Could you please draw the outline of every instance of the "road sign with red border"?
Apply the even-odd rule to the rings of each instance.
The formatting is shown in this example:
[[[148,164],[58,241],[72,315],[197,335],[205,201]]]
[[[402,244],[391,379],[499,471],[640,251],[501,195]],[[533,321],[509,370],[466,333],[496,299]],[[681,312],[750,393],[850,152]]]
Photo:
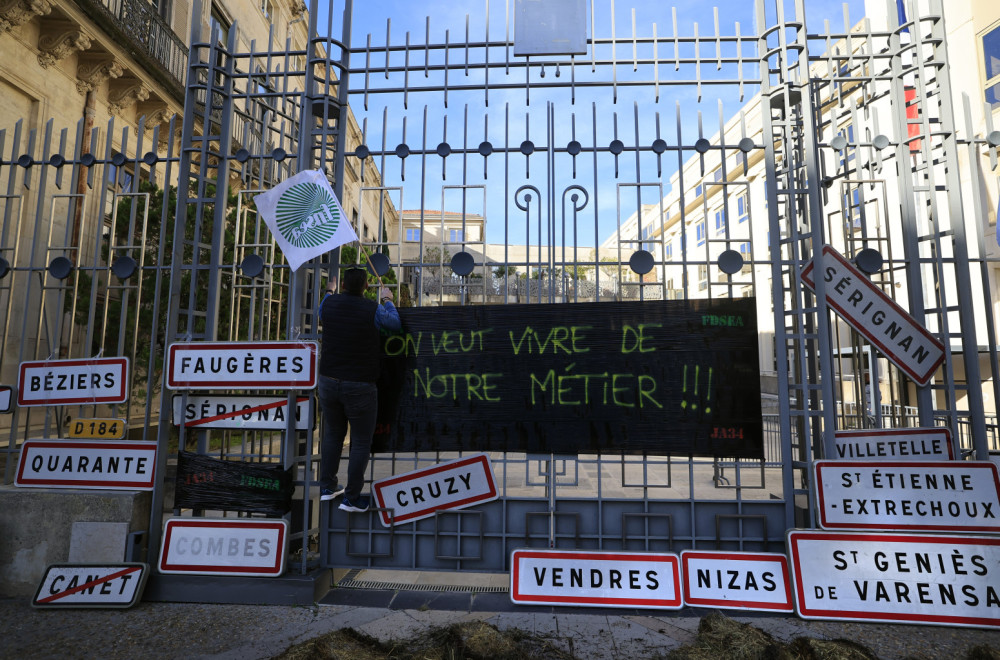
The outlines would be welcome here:
[[[157,443],[141,441],[94,440],[90,441],[37,439],[25,441],[22,445],[18,469],[15,478],[15,485],[21,487],[50,487],[121,490],[152,490],[154,486]]]
[[[783,612],[793,612],[794,608],[787,559],[784,554],[686,550],[681,552],[684,603],[689,606]]]
[[[499,495],[489,457],[485,454],[479,454],[398,475],[373,483],[372,490],[380,509],[379,515],[383,525],[387,527],[430,517],[438,511],[460,509],[497,499]]]
[[[678,555],[663,553],[647,553],[620,551],[576,551],[519,549],[512,552],[510,598],[515,604],[674,609],[682,608],[679,560]]]
[[[36,361],[22,362],[19,367],[17,402],[19,406],[40,406],[105,403],[110,404],[126,402],[128,394],[129,359],[124,357]]]
[[[837,459],[858,460],[955,460],[955,453],[949,429],[945,427],[927,427],[921,428],[861,429],[836,430],[834,442]]]
[[[0,385],[0,413],[8,413],[12,411],[12,407],[14,396],[13,387],[6,385]]]
[[[856,330],[870,340],[889,359],[920,385],[926,385],[944,359],[944,345],[879,288],[872,284],[869,278],[832,247],[826,244],[823,249],[827,303]],[[815,261],[810,261],[801,273],[802,282],[815,290],[813,275]]]
[[[301,342],[197,342],[175,343],[168,346],[166,386],[170,389],[312,389],[316,387],[318,343],[305,341]]]
[[[831,460],[815,462],[814,466],[821,527],[825,529],[860,529],[902,531],[914,530],[1000,533],[1000,482],[996,465],[988,461],[977,462],[969,461],[918,462],[908,461],[884,462]]]
[[[787,535],[797,612],[801,618],[946,625],[1000,628],[1000,537],[791,530]]]
[[[197,396],[188,394],[185,403],[183,395],[173,395],[172,400],[172,419],[174,424],[188,428],[262,430],[283,430],[287,428],[288,396],[276,397],[241,395],[219,396]],[[313,396],[296,396],[295,429],[307,431],[313,429]]]
[[[158,566],[161,573],[276,577],[283,574],[286,554],[287,524],[284,520],[219,519],[173,518],[166,521]]]
[[[123,563],[119,564],[54,564],[47,567],[31,605],[36,608],[128,608],[139,602],[148,577],[149,567],[144,563]]]

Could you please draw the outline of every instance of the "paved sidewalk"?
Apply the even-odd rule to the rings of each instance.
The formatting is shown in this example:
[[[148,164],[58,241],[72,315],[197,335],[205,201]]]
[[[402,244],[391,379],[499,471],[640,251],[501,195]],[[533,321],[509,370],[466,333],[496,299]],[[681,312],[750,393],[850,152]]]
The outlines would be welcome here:
[[[128,610],[65,609],[34,610],[26,599],[0,599],[0,658],[95,658],[110,659],[157,658],[208,658],[247,660],[270,658],[293,645],[341,628],[352,628],[383,641],[407,639],[431,628],[469,621],[484,621],[502,629],[517,628],[543,637],[581,659],[638,660],[693,642],[703,610],[688,609],[670,613],[513,606],[504,594],[451,594],[437,591],[334,589],[321,604],[308,607],[158,603],[144,602]],[[788,616],[728,613],[731,618],[752,624],[785,642],[799,636],[820,638],[847,638],[865,645],[884,659],[964,658],[970,648],[983,643],[1000,650],[1000,631],[940,627],[808,621]],[[460,600],[468,605],[454,607]]]

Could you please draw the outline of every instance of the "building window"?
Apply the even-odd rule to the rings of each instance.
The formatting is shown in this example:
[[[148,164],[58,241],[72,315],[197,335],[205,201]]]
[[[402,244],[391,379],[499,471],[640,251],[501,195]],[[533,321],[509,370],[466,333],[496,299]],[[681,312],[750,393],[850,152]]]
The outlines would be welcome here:
[[[420,228],[406,228],[406,241],[413,241],[415,242],[420,241],[421,233]]]
[[[155,5],[158,15],[169,23],[170,19],[170,0],[151,0],[151,4]]]
[[[836,70],[836,79],[834,83],[834,93],[841,91],[846,92],[850,90],[846,85],[856,83],[851,79],[849,68],[849,62],[845,60],[839,60],[840,63]],[[849,80],[844,80],[846,78]]]
[[[449,239],[451,243],[460,242],[464,241],[464,231],[461,229],[450,229],[449,232]]]
[[[749,215],[749,207],[746,194],[744,194],[737,197],[738,222],[741,223],[748,221]]]
[[[726,225],[726,219],[724,211],[720,209],[715,214],[715,227],[717,235],[721,235],[725,233]]]
[[[698,278],[699,282],[698,286],[700,291],[708,289],[708,266],[704,264],[698,266]]]
[[[696,226],[696,233],[697,245],[701,246],[705,245],[706,239],[706,232],[705,221],[703,220],[698,222]]]
[[[266,73],[258,65],[255,76],[251,76],[249,86],[252,91],[251,100],[251,107],[255,120],[263,124],[266,117],[269,117],[270,121],[274,121],[277,109],[274,84],[268,78]],[[262,134],[262,127],[254,127],[254,130],[261,130]]]
[[[672,260],[673,256],[673,241],[671,241],[666,244],[665,249],[665,260]]]
[[[265,18],[269,20],[269,22],[273,22],[273,5],[271,0],[258,0],[258,5],[260,10],[263,14]]]
[[[843,196],[844,213],[846,222],[847,230],[860,229],[862,224],[862,213],[860,197],[860,188],[856,187],[852,190]]]
[[[742,242],[739,246],[739,251],[744,261],[744,264],[740,272],[744,275],[749,275],[752,271],[752,267],[751,242]]]
[[[985,72],[985,98],[994,110],[1000,108],[1000,25],[983,35],[982,41]]]
[[[845,138],[848,144],[841,153],[840,162],[840,167],[845,168],[854,160],[856,155],[854,146],[855,142],[853,125],[846,125],[839,133],[839,135]]]
[[[648,238],[653,232],[653,226],[651,225],[644,228],[641,233],[641,238],[644,239]],[[654,248],[654,242],[643,242],[642,245],[642,249],[652,252]]]
[[[112,164],[108,164],[106,168],[106,174],[108,193],[106,200],[105,212],[106,218],[109,222],[114,213],[114,208],[120,199],[119,195],[133,192],[134,177],[131,171],[126,168],[119,168]]]
[[[231,22],[224,17],[220,9],[213,5],[211,12],[211,20],[210,27],[213,36],[217,36],[217,43],[224,46],[228,43],[229,31],[231,28]]]

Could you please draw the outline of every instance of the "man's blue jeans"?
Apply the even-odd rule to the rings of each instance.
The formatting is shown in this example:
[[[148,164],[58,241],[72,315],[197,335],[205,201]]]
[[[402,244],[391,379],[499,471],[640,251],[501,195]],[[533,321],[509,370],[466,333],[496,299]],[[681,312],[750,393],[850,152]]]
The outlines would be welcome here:
[[[319,375],[318,391],[320,408],[323,414],[321,442],[320,486],[335,491],[338,483],[337,475],[344,443],[349,424],[350,430],[350,446],[345,497],[353,500],[359,496],[363,487],[376,423],[378,404],[377,386],[373,383],[340,380]]]

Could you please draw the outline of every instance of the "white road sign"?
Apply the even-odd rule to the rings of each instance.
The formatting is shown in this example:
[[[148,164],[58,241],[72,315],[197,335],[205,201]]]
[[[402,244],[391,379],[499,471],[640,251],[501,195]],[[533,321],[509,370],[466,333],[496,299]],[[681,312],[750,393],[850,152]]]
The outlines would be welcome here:
[[[274,577],[282,575],[286,555],[287,523],[283,520],[173,518],[166,521],[158,566],[161,573]]]
[[[783,612],[794,612],[787,558],[784,554],[686,550],[681,552],[684,604],[688,606]]]
[[[675,609],[682,607],[678,556],[673,554],[618,551],[575,551],[518,549],[512,552],[510,598],[516,604]]]
[[[820,526],[827,529],[917,530],[963,532],[1000,532],[1000,482],[995,464],[988,462],[955,461],[941,462],[861,462],[835,460],[818,461],[814,464],[820,513]]]
[[[877,346],[882,353],[920,385],[926,385],[944,358],[944,347],[940,342],[856,268],[828,244],[823,249],[825,290],[828,304],[853,327]],[[804,283],[814,289],[814,261],[810,261],[800,275]]]
[[[8,413],[12,411],[13,395],[13,388],[10,386],[0,385],[0,413]]]
[[[129,359],[123,357],[21,362],[19,369],[17,402],[19,406],[42,406],[99,403],[124,403],[128,394]]]
[[[154,486],[155,460],[157,443],[140,441],[107,441],[99,440],[87,441],[42,439],[38,440],[26,440],[22,445],[18,470],[15,476],[15,485],[21,487],[56,487],[94,489],[132,490],[152,490]]]
[[[149,573],[147,563],[123,563],[119,564],[55,564],[48,566],[32,602],[32,606],[40,608],[127,608],[139,602]]]
[[[391,477],[373,484],[372,490],[380,509],[379,515],[383,525],[387,527],[433,516],[437,510],[460,509],[497,499],[499,495],[489,458],[486,454],[478,454],[453,461]]]
[[[172,400],[172,417],[174,425],[182,425],[189,428],[256,430],[286,430],[288,421],[288,397],[234,396],[204,396],[188,395],[185,403],[182,395],[173,395]],[[307,431],[313,429],[313,396],[297,396],[295,411],[295,429]]]
[[[919,428],[865,429],[836,430],[834,440],[837,459],[867,460],[953,460],[955,456],[949,429],[942,427]]]
[[[795,588],[796,608],[800,617],[810,619],[846,619],[863,621],[932,624],[1000,628],[1000,537],[885,534],[793,530],[788,533],[787,542]]]
[[[312,389],[316,387],[318,343],[307,342],[198,342],[176,343],[168,346],[166,387],[173,389]]]

